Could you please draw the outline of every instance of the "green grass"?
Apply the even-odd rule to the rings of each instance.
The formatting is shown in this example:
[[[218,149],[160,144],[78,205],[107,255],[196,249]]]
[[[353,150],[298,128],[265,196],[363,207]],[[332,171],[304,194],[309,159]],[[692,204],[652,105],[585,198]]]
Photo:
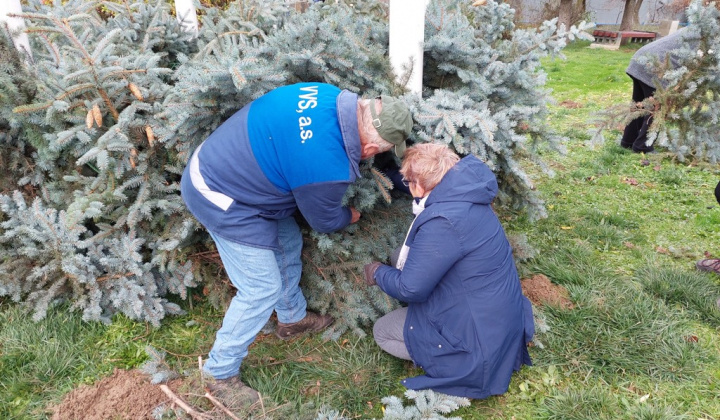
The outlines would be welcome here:
[[[0,418],[21,418],[25,416],[41,416],[49,397],[68,390],[77,383],[90,382],[99,376],[109,373],[111,366],[102,362],[103,353],[92,350],[104,334],[105,327],[96,323],[85,323],[65,310],[51,310],[46,319],[37,323],[28,322],[29,316],[15,306],[4,305],[0,315]]]
[[[531,348],[534,365],[515,374],[507,394],[477,402],[452,414],[469,419],[720,419],[720,312],[714,303],[720,295],[720,278],[694,270],[694,263],[707,253],[720,256],[720,207],[712,194],[720,169],[700,162],[679,163],[663,152],[646,156],[629,153],[617,146],[619,131],[609,131],[605,145],[589,144],[593,116],[607,106],[630,100],[631,84],[624,71],[634,49],[592,50],[580,42],[566,49],[567,61],[547,60],[544,64],[556,104],[551,107],[551,126],[568,138],[566,155],[544,152],[544,160],[555,172],[554,178],[538,172],[532,176],[547,205],[548,218],[532,222],[523,215],[503,218],[508,233],[524,234],[538,251],[537,256],[519,265],[522,275],[543,274],[568,289],[574,309],[535,308],[550,329],[537,335],[542,347]],[[211,308],[197,296],[188,315],[166,319],[158,330],[118,316],[110,326],[85,322],[62,306],[53,309],[44,322],[29,323],[18,307],[5,303],[0,314],[0,418],[44,418],[47,404],[59,401],[72,387],[108,375],[114,367],[135,368],[148,358],[143,349],[149,344],[167,352],[167,360],[176,370],[197,372],[197,355],[207,355],[223,313]],[[263,393],[268,407],[279,407],[285,418],[310,418],[320,406],[331,406],[350,418],[382,418],[381,398],[404,393],[400,379],[420,372],[409,364],[383,353],[371,339],[347,334],[336,342],[320,342],[317,336],[284,342],[272,336],[260,336],[243,365],[243,379]]]
[[[565,100],[571,100],[582,103],[589,99],[595,100],[599,98],[611,97],[616,91],[625,95],[629,93],[626,88],[631,86],[630,78],[625,74],[629,59],[637,48],[633,46],[625,47],[617,51],[611,51],[603,49],[590,49],[587,41],[578,41],[568,46],[564,51],[564,55],[570,59],[564,60],[554,59],[545,61],[544,69],[548,75],[548,86],[553,90],[553,95],[558,102]],[[595,103],[598,107],[603,104]]]

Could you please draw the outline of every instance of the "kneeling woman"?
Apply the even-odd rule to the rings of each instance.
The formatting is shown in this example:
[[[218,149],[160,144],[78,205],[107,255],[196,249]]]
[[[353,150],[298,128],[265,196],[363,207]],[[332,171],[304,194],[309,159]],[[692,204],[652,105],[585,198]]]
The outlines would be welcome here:
[[[430,389],[447,394],[479,399],[507,392],[512,373],[524,364],[531,365],[527,344],[532,338],[534,327],[530,302],[523,296],[511,249],[501,225],[490,205],[498,190],[496,177],[485,164],[472,155],[461,159],[445,145],[419,144],[407,150],[400,171],[414,198],[413,209],[416,217],[409,230],[395,268],[376,262],[364,266],[365,281],[370,285],[377,284],[385,293],[409,305],[405,308],[398,309],[379,319],[374,326],[374,337],[380,347],[394,356],[412,361],[425,371],[425,375],[405,379],[402,384],[411,389]]]

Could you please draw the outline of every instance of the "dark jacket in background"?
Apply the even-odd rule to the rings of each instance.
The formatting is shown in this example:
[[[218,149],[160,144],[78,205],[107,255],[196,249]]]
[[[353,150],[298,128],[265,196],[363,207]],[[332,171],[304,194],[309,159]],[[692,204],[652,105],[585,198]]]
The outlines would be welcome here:
[[[671,34],[663,37],[651,42],[637,50],[631,59],[626,71],[628,75],[656,89],[658,88],[657,82],[664,82],[655,75],[649,71],[646,65],[641,61],[637,60],[642,57],[653,57],[657,59],[661,62],[669,58],[670,62],[670,66],[668,70],[673,70],[679,67],[677,55],[672,52],[683,47],[686,41],[692,48],[697,49],[698,40],[692,40],[688,32],[687,28],[682,28]]]

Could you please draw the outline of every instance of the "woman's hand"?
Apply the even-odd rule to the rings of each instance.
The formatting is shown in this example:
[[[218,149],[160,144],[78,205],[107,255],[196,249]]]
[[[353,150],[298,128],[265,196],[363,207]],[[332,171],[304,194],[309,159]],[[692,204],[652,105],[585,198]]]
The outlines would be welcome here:
[[[373,286],[377,284],[374,277],[376,270],[377,272],[378,267],[383,264],[379,262],[374,262],[369,264],[364,265],[363,272],[364,270],[364,279],[367,286]]]

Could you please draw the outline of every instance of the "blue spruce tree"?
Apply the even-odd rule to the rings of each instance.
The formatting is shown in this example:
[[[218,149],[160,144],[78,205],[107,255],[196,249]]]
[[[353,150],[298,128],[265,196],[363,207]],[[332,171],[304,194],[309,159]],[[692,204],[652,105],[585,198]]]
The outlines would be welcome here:
[[[99,3],[75,0],[48,6],[41,2],[31,3],[26,16],[34,45],[34,63],[26,68],[38,85],[35,97],[13,109],[24,127],[32,127],[41,134],[33,139],[30,172],[17,180],[17,188],[27,184],[31,190],[0,196],[0,205],[4,214],[2,244],[2,292],[32,305],[36,319],[43,317],[50,300],[66,298],[90,320],[108,320],[116,311],[157,325],[166,313],[178,313],[179,307],[165,299],[167,291],[185,296],[187,286],[195,285],[190,265],[179,244],[192,233],[194,226],[186,220],[177,185],[179,163],[174,152],[153,135],[162,99],[168,94],[174,56],[190,53],[190,37],[181,31],[166,5],[126,4],[102,3],[106,10],[119,12],[105,19],[97,14]]]
[[[376,0],[315,3],[302,14],[282,1],[243,0],[232,3],[227,9],[202,8],[200,33],[195,37],[183,32],[165,3],[71,0],[49,6],[38,0],[30,0],[25,18],[29,25],[36,61],[25,69],[37,83],[37,93],[13,104],[12,125],[32,128],[37,134],[19,132],[14,141],[34,146],[21,151],[32,163],[13,178],[13,192],[1,195],[0,294],[28,303],[40,319],[53,299],[65,298],[88,319],[108,319],[117,312],[155,324],[180,308],[167,300],[168,292],[185,298],[188,289],[202,282],[208,291],[223,291],[226,283],[201,257],[212,251],[210,240],[184,208],[177,189],[180,175],[193,149],[239,108],[277,86],[304,81],[328,82],[369,97],[381,94],[401,95],[414,112],[414,142],[444,142],[463,155],[474,153],[494,169],[500,184],[499,207],[522,209],[534,217],[543,217],[544,207],[521,163],[535,156],[534,147],[542,142],[557,147],[557,140],[545,123],[547,98],[539,59],[548,54],[558,54],[566,42],[582,35],[581,28],[559,29],[549,21],[537,29],[515,29],[512,8],[493,1],[477,8],[459,0],[435,0],[427,10],[423,95],[408,95],[389,65],[387,7]],[[332,337],[350,330],[362,335],[367,325],[398,304],[373,288],[367,289],[360,278],[362,265],[372,260],[384,260],[400,245],[412,215],[408,198],[394,191],[379,162],[394,159],[386,156],[361,164],[362,179],[350,188],[344,199],[363,213],[362,221],[330,236],[306,229],[303,285],[312,308],[337,317]],[[12,122],[5,112],[0,123]],[[3,159],[12,157],[3,149]]]
[[[0,154],[0,191],[11,191],[19,186],[27,184],[22,182],[18,185],[17,181],[32,171],[31,157],[32,143],[37,141],[38,134],[31,126],[27,126],[22,123],[22,118],[12,111],[17,106],[32,101],[37,88],[34,81],[25,67],[22,56],[14,46],[10,32],[6,26],[0,24],[0,147],[4,150]]]
[[[688,34],[682,48],[676,52],[680,67],[671,68],[669,61],[650,61],[645,64],[667,84],[657,90],[653,99],[643,109],[652,110],[653,122],[649,130],[649,140],[656,141],[658,145],[666,147],[681,161],[691,157],[717,163],[720,159],[720,13],[718,4],[714,2],[706,4],[701,0],[694,0],[686,10],[688,21]]]
[[[680,161],[695,159],[716,163],[720,161],[720,14],[718,3],[694,0],[686,10],[688,23],[681,47],[669,52],[674,57],[674,64],[667,55],[664,59],[653,56],[642,56],[637,58],[639,64],[644,65],[659,82],[653,96],[639,104],[631,103],[612,108],[603,114],[600,128],[596,133],[596,137],[601,137],[605,129],[619,122],[625,124],[638,117],[652,115],[652,122],[648,130],[648,142],[667,148]]]

